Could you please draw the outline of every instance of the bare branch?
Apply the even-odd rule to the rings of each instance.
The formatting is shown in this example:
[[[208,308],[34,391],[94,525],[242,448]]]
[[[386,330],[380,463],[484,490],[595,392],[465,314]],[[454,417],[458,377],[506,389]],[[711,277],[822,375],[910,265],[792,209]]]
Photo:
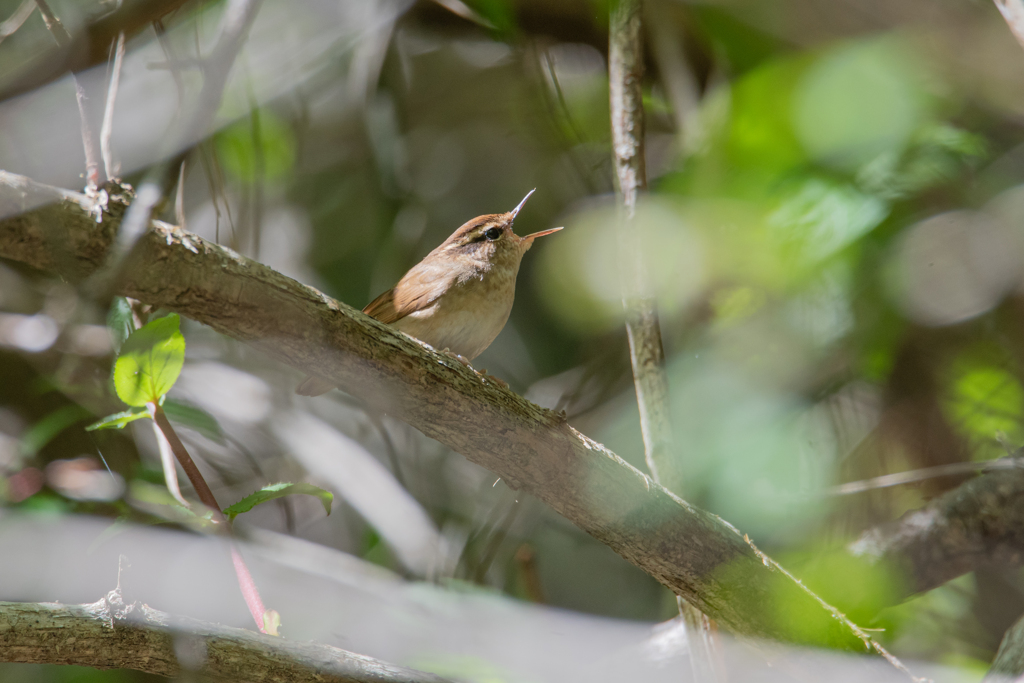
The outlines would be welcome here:
[[[184,315],[248,344],[306,373],[325,377],[373,407],[407,423],[503,478],[509,486],[532,494],[724,625],[738,632],[800,642],[828,643],[861,651],[879,649],[865,633],[781,571],[734,528],[716,516],[685,503],[607,449],[567,425],[564,415],[535,405],[449,358],[344,304],[223,247],[162,223],[153,223],[128,258],[116,289],[122,294]],[[86,276],[102,264],[123,211],[123,197],[111,197],[110,212],[99,226],[90,216],[94,203],[87,197],[37,184],[22,177],[0,172],[0,217],[46,194],[65,203],[0,220],[0,255],[44,269],[68,272],[67,278]],[[784,602],[804,616],[798,629],[764,606]],[[52,225],[60,225],[59,241],[46,239]],[[70,253],[55,257],[56,245]]]
[[[101,150],[92,123],[88,103],[89,99],[82,81],[73,73],[73,78],[80,117],[81,132],[86,164],[86,188],[90,193],[95,192],[100,184],[107,179],[100,177],[100,166]],[[69,48],[72,42],[72,37],[50,8],[45,0],[35,0],[47,27],[60,48]]]
[[[59,20],[53,13],[46,0],[35,0],[43,17],[46,27],[50,31],[58,45],[63,48],[68,46],[71,42],[71,36]]]
[[[1024,457],[1008,457],[994,460],[951,463],[884,475],[864,480],[849,482],[831,487],[825,492],[829,495],[850,495],[878,489],[910,484],[944,476],[960,475],[997,470],[1024,468]]]
[[[125,668],[176,678],[184,669],[223,680],[262,682],[373,683],[443,683],[445,679],[325,645],[302,643],[171,615],[139,603],[125,604],[116,590],[93,604],[72,605],[0,602],[0,661],[14,663],[70,664],[104,668]],[[174,640],[182,636],[198,641],[200,655],[194,663],[179,664]]]
[[[8,99],[32,90],[55,80],[68,72],[76,73],[105,62],[109,56],[109,48],[121,32],[129,38],[158,19],[180,8],[189,0],[120,0],[115,10],[97,17],[71,38],[70,48],[61,50],[59,55],[46,54],[36,60],[18,77],[6,84],[0,94],[0,100]]]
[[[1024,469],[995,471],[971,480],[934,500],[925,508],[908,513],[900,519],[868,531],[849,548],[853,554],[888,563],[903,571],[908,581],[905,587],[906,594],[929,590],[977,567],[993,563],[1020,566],[1024,561]]]
[[[16,11],[6,20],[0,24],[0,42],[17,32],[24,23],[36,8],[35,0],[23,0]]]
[[[111,139],[113,127],[113,117],[120,79],[125,48],[125,35],[122,31],[118,37],[114,50],[114,55],[100,135],[100,145],[106,176],[109,180],[118,177],[120,172],[120,164],[114,159],[111,147]]]

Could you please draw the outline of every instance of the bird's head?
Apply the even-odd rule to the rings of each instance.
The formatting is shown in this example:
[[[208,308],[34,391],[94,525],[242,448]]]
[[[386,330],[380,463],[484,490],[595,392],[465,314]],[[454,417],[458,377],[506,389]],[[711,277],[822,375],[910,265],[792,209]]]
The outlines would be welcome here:
[[[506,213],[482,215],[467,222],[453,233],[439,249],[456,254],[463,254],[475,259],[485,259],[491,262],[518,261],[532,245],[535,239],[559,231],[561,227],[541,231],[522,237],[516,235],[513,231],[514,219],[535,190],[531,190],[514,209]]]

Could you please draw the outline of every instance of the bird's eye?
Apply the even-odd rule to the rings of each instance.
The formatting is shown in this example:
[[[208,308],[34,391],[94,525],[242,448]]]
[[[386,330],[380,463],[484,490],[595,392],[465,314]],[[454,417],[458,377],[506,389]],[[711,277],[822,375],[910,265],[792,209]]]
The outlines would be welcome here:
[[[493,241],[498,239],[502,233],[502,228],[492,227],[484,232],[484,236],[489,240]]]

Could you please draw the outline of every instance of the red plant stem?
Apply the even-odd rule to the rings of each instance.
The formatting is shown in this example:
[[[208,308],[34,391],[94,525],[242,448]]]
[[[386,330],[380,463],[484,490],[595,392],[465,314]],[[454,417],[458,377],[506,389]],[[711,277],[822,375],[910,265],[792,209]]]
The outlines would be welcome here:
[[[215,511],[215,521],[224,521],[221,509],[208,485],[168,420],[161,406],[155,403],[149,403],[147,407],[161,432],[164,436],[189,479],[201,502],[208,507]]]
[[[257,588],[244,560],[233,542],[231,548],[232,559],[241,592],[258,628],[262,633],[266,633],[264,618],[266,611]]]
[[[188,477],[201,501],[214,512],[214,521],[220,524],[228,522],[206,481],[173,428],[159,404],[151,402],[146,405],[151,415]],[[245,562],[232,540],[231,547],[232,559],[238,583],[244,599],[260,632],[266,633],[264,618],[266,611],[257,588]]]

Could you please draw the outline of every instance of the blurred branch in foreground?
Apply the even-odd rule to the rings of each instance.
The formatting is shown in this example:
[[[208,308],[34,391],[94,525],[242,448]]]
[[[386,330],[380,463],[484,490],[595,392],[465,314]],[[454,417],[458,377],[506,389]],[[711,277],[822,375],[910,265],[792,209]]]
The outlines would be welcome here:
[[[988,673],[982,683],[995,683],[999,681],[1019,680],[1024,673],[1024,618],[1021,618],[1006,632],[1001,642],[996,656]]]
[[[179,313],[263,351],[298,369],[325,377],[353,395],[403,421],[502,477],[510,487],[529,492],[722,624],[738,632],[801,643],[825,644],[887,655],[865,632],[807,590],[719,517],[685,503],[607,449],[571,428],[560,413],[539,407],[471,370],[345,305],[230,250],[163,223],[154,223],[128,258],[118,290],[126,296]],[[100,266],[116,230],[119,211],[96,226],[92,199],[5,173],[0,178],[0,234],[0,255],[52,271],[57,263],[48,225],[60,224],[65,260],[77,264],[85,276]],[[782,603],[800,618],[788,621],[766,607]],[[48,193],[56,203],[35,210],[24,204],[28,195],[37,203]],[[111,205],[125,200],[114,195]]]
[[[68,664],[105,668],[126,668],[167,676],[180,676],[185,670],[227,680],[245,680],[254,683],[276,681],[340,683],[445,683],[441,677],[394,665],[326,645],[296,642],[168,614],[139,603],[126,604],[116,589],[94,604],[64,605],[53,603],[0,603],[0,662]]]

